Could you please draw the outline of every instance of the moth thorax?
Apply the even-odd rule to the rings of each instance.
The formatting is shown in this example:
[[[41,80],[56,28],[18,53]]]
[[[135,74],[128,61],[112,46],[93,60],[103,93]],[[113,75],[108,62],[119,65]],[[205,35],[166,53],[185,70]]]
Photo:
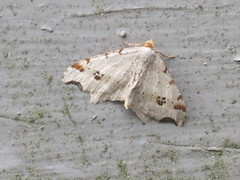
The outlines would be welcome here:
[[[154,44],[153,40],[149,40],[144,43],[144,47],[147,47],[153,49],[154,48]]]

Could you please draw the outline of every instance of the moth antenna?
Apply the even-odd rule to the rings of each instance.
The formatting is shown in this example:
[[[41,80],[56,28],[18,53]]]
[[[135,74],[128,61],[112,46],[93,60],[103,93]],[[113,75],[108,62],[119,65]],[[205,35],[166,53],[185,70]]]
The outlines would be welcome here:
[[[154,49],[155,52],[160,54],[160,55],[169,59],[174,58],[175,58],[175,56],[167,55],[164,54],[159,51],[155,50],[154,48],[154,44],[153,40],[149,40],[144,43],[138,44],[132,44],[128,42],[123,40],[124,39],[121,39],[124,44],[130,46],[143,46],[148,47],[152,49]]]
[[[123,40],[122,38],[121,40],[123,43],[124,44],[128,46],[144,46],[144,44],[143,43],[139,44],[132,44],[128,42]]]
[[[160,55],[169,59],[175,58],[175,56],[167,55],[164,54],[159,51],[155,50],[155,52],[160,54]]]

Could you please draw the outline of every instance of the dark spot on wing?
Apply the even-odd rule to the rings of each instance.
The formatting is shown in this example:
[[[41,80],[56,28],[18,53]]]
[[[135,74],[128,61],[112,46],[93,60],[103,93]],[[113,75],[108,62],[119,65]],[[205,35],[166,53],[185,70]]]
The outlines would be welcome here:
[[[101,79],[101,76],[96,75],[95,74],[94,79],[99,80]]]
[[[166,102],[166,97],[163,97],[157,96],[156,100],[157,104],[161,106],[165,104]]]
[[[108,53],[105,53],[105,57],[108,58]]]
[[[163,72],[166,73],[168,69],[167,70],[166,66]]]
[[[174,84],[174,80],[170,80],[169,83],[170,85]]]
[[[123,54],[121,53],[123,49],[121,49],[117,52],[121,55]]]
[[[101,80],[103,78],[104,74],[100,74],[99,70],[98,72],[97,70],[94,74],[94,79],[97,80]]]

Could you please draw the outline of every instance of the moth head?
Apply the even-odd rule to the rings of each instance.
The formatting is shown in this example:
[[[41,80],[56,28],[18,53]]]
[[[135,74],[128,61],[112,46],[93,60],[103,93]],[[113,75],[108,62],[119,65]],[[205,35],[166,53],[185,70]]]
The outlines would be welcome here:
[[[154,47],[154,43],[152,39],[150,40],[149,40],[144,43],[144,47],[147,47],[153,49]]]

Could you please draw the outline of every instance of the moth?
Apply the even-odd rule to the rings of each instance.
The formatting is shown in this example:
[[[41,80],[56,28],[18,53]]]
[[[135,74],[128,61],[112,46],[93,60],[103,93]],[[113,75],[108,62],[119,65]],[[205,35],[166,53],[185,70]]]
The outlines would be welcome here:
[[[155,50],[153,40],[149,40],[142,44],[129,44],[130,47],[87,58],[79,61],[66,69],[63,76],[62,81],[66,84],[75,84],[79,86],[82,91],[89,92],[91,96],[90,102],[95,104],[107,101],[123,101],[125,109],[132,109],[144,124],[148,122],[152,118],[158,121],[162,120],[166,118],[170,118],[174,120],[178,126],[182,126],[186,118],[186,106],[181,94],[167,68],[160,56],[167,56]]]

